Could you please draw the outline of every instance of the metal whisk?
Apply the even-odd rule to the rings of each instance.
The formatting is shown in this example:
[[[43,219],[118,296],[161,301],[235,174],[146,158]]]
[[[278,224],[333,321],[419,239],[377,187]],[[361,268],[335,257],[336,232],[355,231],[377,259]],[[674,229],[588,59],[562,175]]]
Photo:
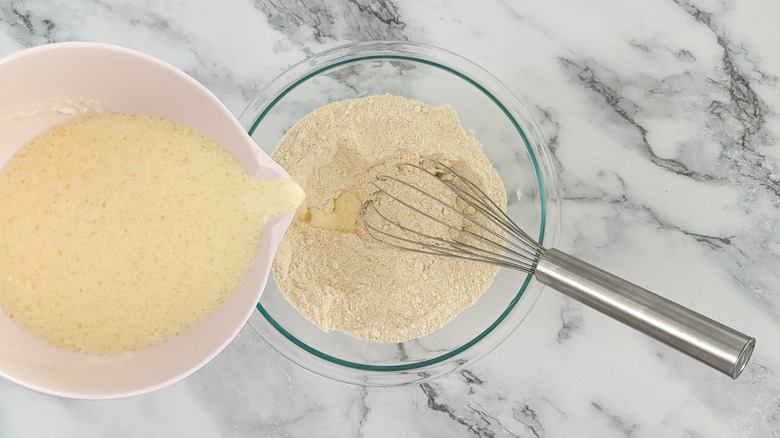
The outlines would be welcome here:
[[[373,182],[377,189],[375,196],[364,203],[360,216],[368,234],[380,242],[393,247],[416,252],[494,264],[532,274],[541,283],[551,287],[603,313],[736,379],[744,369],[755,347],[755,338],[748,336],[556,249],[545,249],[519,227],[498,204],[473,182],[442,163],[432,160],[423,160],[428,166],[407,163],[399,166],[400,176],[381,175]]]

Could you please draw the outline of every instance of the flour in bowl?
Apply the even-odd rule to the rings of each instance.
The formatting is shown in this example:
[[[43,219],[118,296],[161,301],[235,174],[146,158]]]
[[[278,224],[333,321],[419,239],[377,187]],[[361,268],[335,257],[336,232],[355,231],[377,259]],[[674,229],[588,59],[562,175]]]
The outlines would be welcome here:
[[[285,235],[277,253],[273,267],[274,276],[287,300],[307,318],[324,330],[340,330],[357,338],[381,342],[402,342],[426,335],[441,327],[478,300],[490,285],[498,270],[495,266],[398,250],[373,241],[359,222],[360,205],[375,192],[372,181],[377,174],[398,174],[398,163],[420,163],[424,157],[441,161],[475,182],[495,201],[505,208],[506,194],[502,181],[480,149],[478,142],[464,132],[453,109],[447,106],[436,108],[398,96],[379,95],[333,103],[320,108],[303,118],[288,131],[272,156],[306,192],[306,205]],[[453,195],[440,187],[435,195],[445,198]]]

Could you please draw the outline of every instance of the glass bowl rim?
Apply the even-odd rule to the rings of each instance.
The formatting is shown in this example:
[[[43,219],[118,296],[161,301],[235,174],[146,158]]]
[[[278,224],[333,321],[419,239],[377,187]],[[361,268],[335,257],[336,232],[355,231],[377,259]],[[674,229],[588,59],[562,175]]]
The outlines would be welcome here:
[[[476,88],[490,99],[507,117],[521,137],[533,164],[539,189],[540,215],[539,244],[544,245],[546,235],[548,243],[557,244],[560,209],[557,177],[550,159],[547,144],[540,135],[535,135],[537,150],[532,146],[524,129],[539,132],[539,128],[521,101],[497,78],[483,68],[469,60],[452,52],[430,45],[400,41],[370,41],[342,45],[316,54],[292,66],[266,85],[259,95],[253,99],[239,117],[240,122],[251,136],[268,113],[291,91],[308,80],[332,69],[352,64],[376,60],[401,61],[423,64],[441,69],[458,77]],[[522,285],[502,313],[484,330],[472,339],[458,347],[426,360],[395,365],[369,365],[341,359],[322,352],[302,341],[289,332],[258,302],[256,306],[263,318],[281,335],[296,346],[311,355],[328,363],[356,371],[386,373],[392,373],[412,371],[419,372],[467,352],[475,345],[481,342],[503,323],[526,292],[533,275],[528,273]],[[259,333],[273,348],[292,361],[319,374],[334,378],[297,361]],[[483,82],[479,82],[462,72],[463,67],[479,72]],[[511,110],[494,95],[499,93],[505,96],[503,100],[512,100],[515,108]],[[471,360],[471,362],[483,356],[499,345],[510,335],[511,331],[491,348]],[[528,126],[522,127],[517,119],[521,120]],[[451,64],[462,64],[459,69]],[[489,86],[483,85],[484,81],[490,82]],[[523,314],[516,326],[524,319]],[[533,299],[537,299],[541,289]],[[497,90],[491,92],[488,87]]]

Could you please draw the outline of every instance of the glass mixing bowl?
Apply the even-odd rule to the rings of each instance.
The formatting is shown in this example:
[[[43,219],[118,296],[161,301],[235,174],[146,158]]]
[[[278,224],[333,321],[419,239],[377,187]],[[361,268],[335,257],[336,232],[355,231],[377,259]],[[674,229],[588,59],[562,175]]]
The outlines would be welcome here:
[[[337,101],[387,93],[420,101],[431,106],[449,105],[453,107],[466,131],[477,139],[504,182],[508,198],[508,213],[527,233],[549,248],[557,243],[560,219],[559,195],[556,175],[546,143],[532,117],[512,92],[496,78],[477,65],[453,53],[430,46],[401,42],[371,42],[345,45],[316,55],[292,67],[270,83],[238,119],[256,143],[267,153],[271,153],[291,126],[317,108]],[[325,332],[309,321],[288,303],[275,282],[269,282],[257,306],[262,318],[250,318],[250,324],[276,350],[294,362],[316,373],[339,381],[368,385],[397,385],[424,381],[466,367],[498,346],[519,326],[537,300],[543,286],[524,273],[502,268],[490,287],[478,301],[442,328],[424,337],[401,343],[386,344],[356,339],[339,331]]]

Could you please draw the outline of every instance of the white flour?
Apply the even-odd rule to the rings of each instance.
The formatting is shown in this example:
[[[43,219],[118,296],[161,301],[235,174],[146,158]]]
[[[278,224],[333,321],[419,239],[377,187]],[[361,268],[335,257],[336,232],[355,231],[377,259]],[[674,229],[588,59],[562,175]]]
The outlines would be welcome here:
[[[287,232],[275,258],[273,272],[281,290],[292,305],[323,330],[340,330],[358,338],[381,342],[401,342],[423,336],[441,327],[478,299],[490,285],[498,269],[494,266],[397,250],[373,241],[359,225],[354,233],[316,227],[297,219]],[[377,174],[397,174],[396,165],[405,162],[418,163],[421,158],[433,158],[451,166],[481,186],[486,193],[504,208],[506,200],[505,189],[498,175],[482,152],[476,140],[465,133],[451,107],[434,108],[398,96],[384,95],[334,103],[318,109],[305,117],[289,130],[272,156],[307,193],[306,205],[327,213],[333,211],[335,199],[345,192],[355,195],[361,202],[371,196],[375,189],[370,183]]]

